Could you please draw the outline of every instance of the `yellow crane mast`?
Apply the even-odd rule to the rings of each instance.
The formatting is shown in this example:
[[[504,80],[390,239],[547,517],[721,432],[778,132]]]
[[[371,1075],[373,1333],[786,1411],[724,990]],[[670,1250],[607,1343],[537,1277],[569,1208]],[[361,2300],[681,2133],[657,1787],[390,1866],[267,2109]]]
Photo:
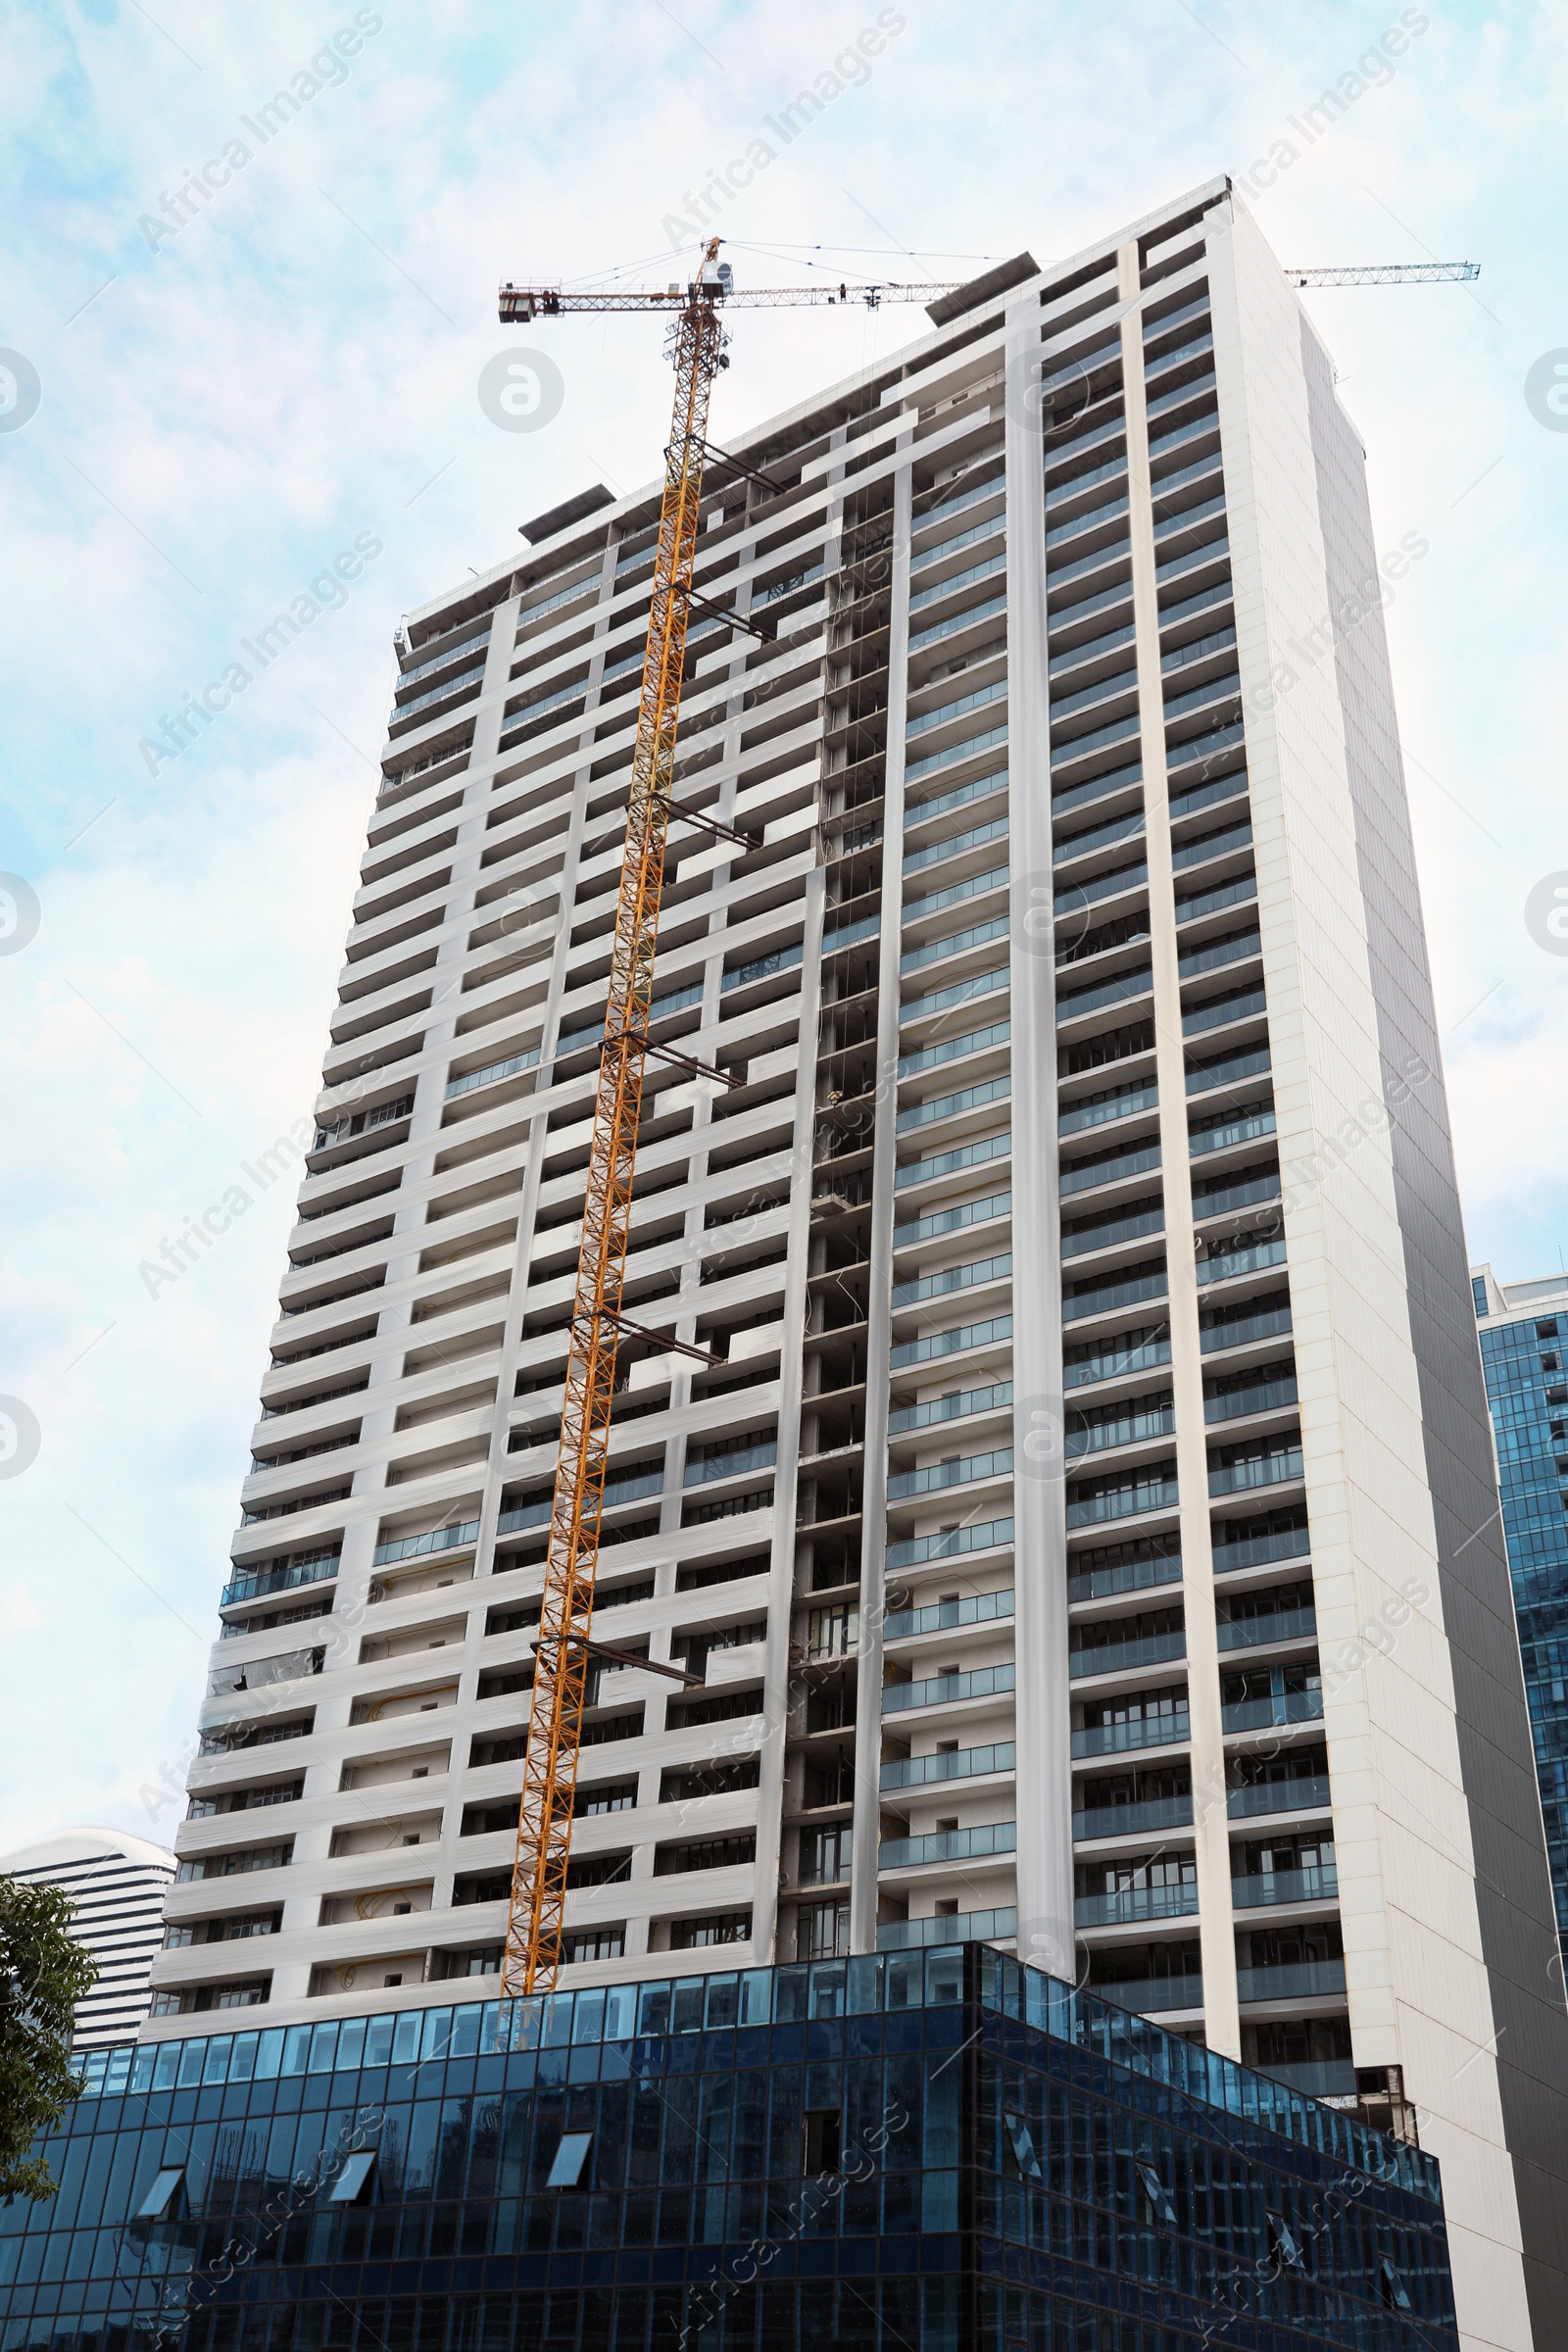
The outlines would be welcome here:
[[[949,288],[932,284],[734,290],[714,238],[709,243],[694,280],[662,292],[565,293],[557,288],[501,287],[500,318],[509,323],[571,312],[662,311],[674,317],[675,398],[662,507],[569,1344],[502,1983],[505,1998],[550,1987],[561,1965],[567,1868],[581,1726],[590,1663],[592,1610],[619,1332],[628,1322],[620,1310],[646,1056],[652,1050],[692,1068],[689,1059],[651,1043],[649,1019],[668,824],[681,817],[728,834],[715,820],[679,809],[670,798],[690,607],[710,608],[693,592],[693,578],[711,385],[724,361],[720,307],[829,306],[859,299],[874,310],[884,298],[927,302]]]

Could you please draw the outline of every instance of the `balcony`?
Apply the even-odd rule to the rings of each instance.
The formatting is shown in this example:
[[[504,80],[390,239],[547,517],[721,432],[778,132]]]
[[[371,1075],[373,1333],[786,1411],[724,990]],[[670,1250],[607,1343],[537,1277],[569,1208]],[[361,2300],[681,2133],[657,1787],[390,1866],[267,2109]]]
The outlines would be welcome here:
[[[1008,1663],[953,1674],[946,1674],[918,1682],[893,1683],[884,1687],[882,1693],[882,1715],[1010,1694],[1015,1690],[1015,1667]]]
[[[1112,1597],[1125,1593],[1180,1584],[1183,1576],[1180,1550],[1086,1570],[1070,1570],[1067,1581],[1069,1602],[1074,1604]]]
[[[1161,1465],[1150,1476],[1096,1482],[1096,1490],[1086,1494],[1070,1489],[1066,1511],[1066,1527],[1073,1532],[1093,1525],[1104,1525],[1177,1506],[1179,1495],[1174,1469]]]
[[[1242,2003],[1288,2000],[1294,2002],[1347,1994],[1346,1969],[1344,1959],[1332,1959],[1299,1964],[1237,1969],[1238,1997]]]
[[[1245,1733],[1310,1722],[1320,1722],[1323,1718],[1323,1694],[1319,1689],[1275,1692],[1266,1697],[1250,1698],[1222,1705],[1222,1730],[1228,1734]]]
[[[476,1543],[480,1523],[476,1520],[416,1536],[388,1541],[375,1547],[371,1566],[380,1567],[411,1558],[440,1553]]]
[[[1012,1772],[1016,1764],[1015,1742],[1008,1740],[962,1750],[943,1750],[924,1756],[892,1759],[881,1764],[879,1786],[883,1792],[946,1783],[951,1781]]]
[[[223,1607],[328,1580],[337,1577],[341,1562],[340,1554],[335,1552],[315,1559],[292,1562],[285,1566],[244,1571],[236,1575],[222,1590],[220,1606]]]
[[[1309,1531],[1305,1526],[1286,1529],[1236,1542],[1214,1542],[1212,1548],[1212,1561],[1216,1575],[1245,1569],[1306,1558],[1310,1551]]]
[[[1266,1073],[1271,1069],[1270,1050],[1265,1046],[1233,1053],[1208,1063],[1188,1065],[1186,1073],[1186,1091],[1189,1097]]]
[[[698,1457],[687,1456],[682,1484],[689,1487],[771,1467],[776,1464],[777,1448],[775,1440],[726,1452],[717,1452]],[[625,1482],[637,1487],[639,1494],[662,1491],[661,1479],[651,1486],[643,1482]],[[605,1497],[607,1504],[612,1498],[612,1489],[607,1485]],[[630,1494],[619,1499],[633,1499]]]
[[[1096,1997],[1143,2016],[1201,2008],[1203,2004],[1203,1987],[1200,1974],[1115,1983],[1092,1983],[1087,1989]]]
[[[1194,1819],[1193,1799],[1190,1793],[1131,1802],[1125,1804],[1076,1809],[1072,1815],[1072,1836],[1075,1843],[1139,1834],[1151,1834],[1192,1826]]]
[[[888,1480],[887,1494],[889,1502],[942,1492],[952,1488],[1010,1475],[1013,1467],[1013,1450],[1008,1447],[896,1474]]]
[[[1163,1205],[1157,1204],[1152,1207],[1134,1209],[1062,1231],[1060,1249],[1063,1260],[1149,1236],[1162,1234],[1164,1230]]]
[[[1228,1389],[1204,1398],[1204,1421],[1210,1425],[1297,1403],[1298,1399],[1298,1380],[1293,1370],[1288,1376],[1275,1380],[1253,1382],[1250,1385]]]
[[[1056,1018],[1059,1025],[1113,1004],[1152,993],[1153,984],[1152,967],[1145,966],[1120,974],[1088,989],[1058,995],[1056,1001]]]
[[[885,1923],[877,1928],[877,1951],[898,1951],[973,1941],[993,1942],[1017,1936],[1017,1915],[1015,1906],[962,1914],[948,1914],[924,1919]]]
[[[1210,1469],[1208,1473],[1208,1494],[1214,1497],[1300,1480],[1305,1473],[1301,1446],[1298,1444],[1276,1448]]]
[[[1015,1820],[953,1831],[943,1831],[901,1839],[884,1840],[878,1848],[878,1871],[1005,1856],[1016,1852],[1017,1835]]]
[[[1058,1113],[1057,1134],[1063,1137],[1156,1107],[1158,1102],[1157,1085],[1152,1078],[1136,1080],[1073,1102]]]
[[[1298,1775],[1230,1788],[1227,1792],[1227,1817],[1233,1820],[1292,1812],[1323,1810],[1331,1804],[1330,1780],[1326,1773]]]
[[[1129,1399],[1123,1404],[1091,1409],[1074,1407],[1075,1422],[1066,1433],[1066,1455],[1073,1462],[1092,1452],[1168,1438],[1175,1432],[1175,1414],[1170,1391],[1161,1396]]]
[[[1178,926],[1231,906],[1245,905],[1256,900],[1257,888],[1255,872],[1248,873],[1188,897],[1178,896],[1175,903],[1175,912]]]
[[[884,1623],[884,1639],[890,1642],[990,1622],[1013,1616],[1015,1595],[1011,1589],[939,1602],[928,1606],[889,1614]]]
[[[898,1077],[904,1079],[954,1060],[998,1048],[1010,1042],[1010,1021],[1004,1018],[984,1028],[901,1056],[898,1065]]]
[[[931,1099],[897,1112],[896,1131],[900,1135],[972,1111],[994,1102],[1007,1101],[1010,1095],[1010,1077],[1001,1076],[945,1096]],[[978,1041],[956,1041],[974,1048],[990,1041],[989,1034],[984,1034]],[[1006,1036],[1007,1024],[1001,1024],[1003,1035]]]
[[[1176,1630],[1121,1641],[1110,1641],[1069,1648],[1069,1677],[1075,1679],[1094,1677],[1185,1660],[1187,1654],[1184,1631]]]
[[[1254,1873],[1232,1878],[1232,1902],[1235,1909],[1269,1907],[1302,1902],[1338,1899],[1337,1866],[1328,1866],[1268,1873]]]
[[[1197,1915],[1199,1904],[1196,1878],[1173,1885],[1131,1886],[1104,1893],[1075,1896],[1074,1926],[1081,1929],[1137,1924]]]
[[[963,1552],[992,1552],[1013,1541],[1013,1523],[1008,1519],[981,1519],[975,1527],[946,1527],[933,1536],[911,1536],[901,1543],[890,1543],[885,1558],[890,1569],[917,1569],[933,1559],[956,1559]]]
[[[897,1435],[932,1428],[1010,1406],[1013,1396],[1012,1383],[1006,1381],[915,1405],[897,1408],[889,1417],[889,1435]]]
[[[1135,1271],[1122,1280],[1097,1283],[1090,1279],[1063,1298],[1061,1311],[1063,1321],[1074,1321],[1167,1296],[1168,1282],[1166,1266],[1162,1263],[1156,1267]]]
[[[1132,1751],[1188,1741],[1191,1736],[1190,1717],[1185,1706],[1178,1711],[1139,1717],[1074,1730],[1071,1735],[1071,1754],[1074,1760]]]
[[[963,1290],[1010,1279],[1013,1264],[1009,1253],[1004,1253],[894,1285],[892,1292],[893,1308],[906,1307],[953,1295]]]
[[[1316,1636],[1315,1607],[1309,1605],[1263,1612],[1256,1615],[1220,1621],[1217,1626],[1217,1646],[1222,1651],[1232,1651]]]
[[[952,860],[987,844],[1006,838],[1009,830],[1007,817],[1004,815],[923,846],[904,856],[901,871],[906,876],[932,865]]]
[[[1268,1270],[1287,1263],[1286,1242],[1281,1238],[1227,1251],[1217,1251],[1199,1261],[1196,1267],[1196,1279],[1200,1288],[1240,1276]]]
[[[1221,1116],[1215,1125],[1200,1125],[1190,1130],[1189,1149],[1193,1157],[1228,1149],[1265,1137],[1272,1137],[1277,1131],[1277,1121],[1272,1107],[1244,1112],[1229,1120]]]

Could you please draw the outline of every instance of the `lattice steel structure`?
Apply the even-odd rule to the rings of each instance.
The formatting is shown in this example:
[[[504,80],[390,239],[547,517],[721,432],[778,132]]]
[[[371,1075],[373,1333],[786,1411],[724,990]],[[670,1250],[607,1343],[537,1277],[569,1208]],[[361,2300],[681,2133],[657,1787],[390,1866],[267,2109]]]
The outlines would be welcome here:
[[[525,1993],[554,1980],[561,1958],[572,1808],[589,1657],[582,1645],[589,1635],[617,1350],[618,1323],[648,1039],[648,1028],[710,391],[722,356],[715,238],[681,312],[676,331],[676,392],[662,501],[586,1194],[503,1976],[505,1993]]]

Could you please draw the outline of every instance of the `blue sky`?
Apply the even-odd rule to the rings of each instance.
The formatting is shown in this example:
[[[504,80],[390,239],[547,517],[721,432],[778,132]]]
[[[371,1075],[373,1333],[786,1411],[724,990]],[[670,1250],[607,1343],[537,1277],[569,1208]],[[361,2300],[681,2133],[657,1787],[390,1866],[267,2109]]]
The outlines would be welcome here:
[[[22,0],[3,32],[4,199],[0,355],[0,484],[7,566],[0,864],[37,895],[37,935],[0,962],[6,1239],[0,1388],[36,1417],[37,1458],[0,1483],[0,1846],[76,1819],[172,1834],[290,1220],[292,1182],[277,1182],[194,1267],[151,1297],[138,1267],[312,1103],[389,695],[398,615],[514,551],[516,523],[596,478],[630,490],[656,470],[668,390],[655,333],[628,320],[564,321],[548,330],[564,399],[541,431],[499,432],[476,399],[484,364],[546,331],[498,328],[493,290],[502,276],[668,275],[669,216],[759,137],[780,149],[725,215],[738,277],[964,275],[1026,245],[1044,263],[1222,171],[1236,176],[1285,263],[1478,259],[1476,286],[1310,296],[1366,444],[1378,543],[1429,540],[1388,614],[1471,1247],[1510,1279],[1554,1270],[1567,1244],[1568,965],[1526,929],[1529,892],[1568,863],[1563,717],[1568,436],[1526,402],[1531,368],[1568,343],[1563,248],[1568,20],[1560,9],[1116,0],[1069,7],[920,0],[882,13],[886,49],[786,148],[763,127],[878,19],[870,0],[625,0],[554,13],[475,0],[441,7]],[[892,309],[739,318],[715,429],[737,431],[906,338],[923,319]],[[355,583],[176,758],[150,762],[138,746],[361,535],[380,543]],[[1342,119],[1308,140],[1301,111],[1352,76]],[[1391,68],[1355,73],[1375,38],[1403,20],[1409,43]],[[177,197],[208,166],[206,201]]]

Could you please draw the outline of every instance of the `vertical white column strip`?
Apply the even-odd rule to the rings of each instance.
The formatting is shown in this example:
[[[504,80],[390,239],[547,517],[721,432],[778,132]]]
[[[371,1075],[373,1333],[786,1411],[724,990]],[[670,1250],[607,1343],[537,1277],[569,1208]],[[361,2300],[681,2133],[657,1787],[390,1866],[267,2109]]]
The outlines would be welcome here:
[[[1033,291],[1008,312],[1005,368],[1005,454],[1007,556],[1012,1279],[1014,1440],[1016,1768],[1018,1954],[1058,1977],[1074,1977],[1071,1761],[1063,1449],[1061,1298],[1055,1066],[1050,736],[1043,444],[1039,408],[1041,334],[1038,297]]]
[[[1147,841],[1159,1120],[1191,1729],[1191,1761],[1206,2041],[1210,2047],[1239,2058],[1240,2035],[1207,1483],[1207,1471],[1179,983],[1166,774],[1156,579],[1144,378],[1139,252],[1136,240],[1118,249],[1118,292],[1127,309],[1121,324],[1129,474],[1129,508]]]

